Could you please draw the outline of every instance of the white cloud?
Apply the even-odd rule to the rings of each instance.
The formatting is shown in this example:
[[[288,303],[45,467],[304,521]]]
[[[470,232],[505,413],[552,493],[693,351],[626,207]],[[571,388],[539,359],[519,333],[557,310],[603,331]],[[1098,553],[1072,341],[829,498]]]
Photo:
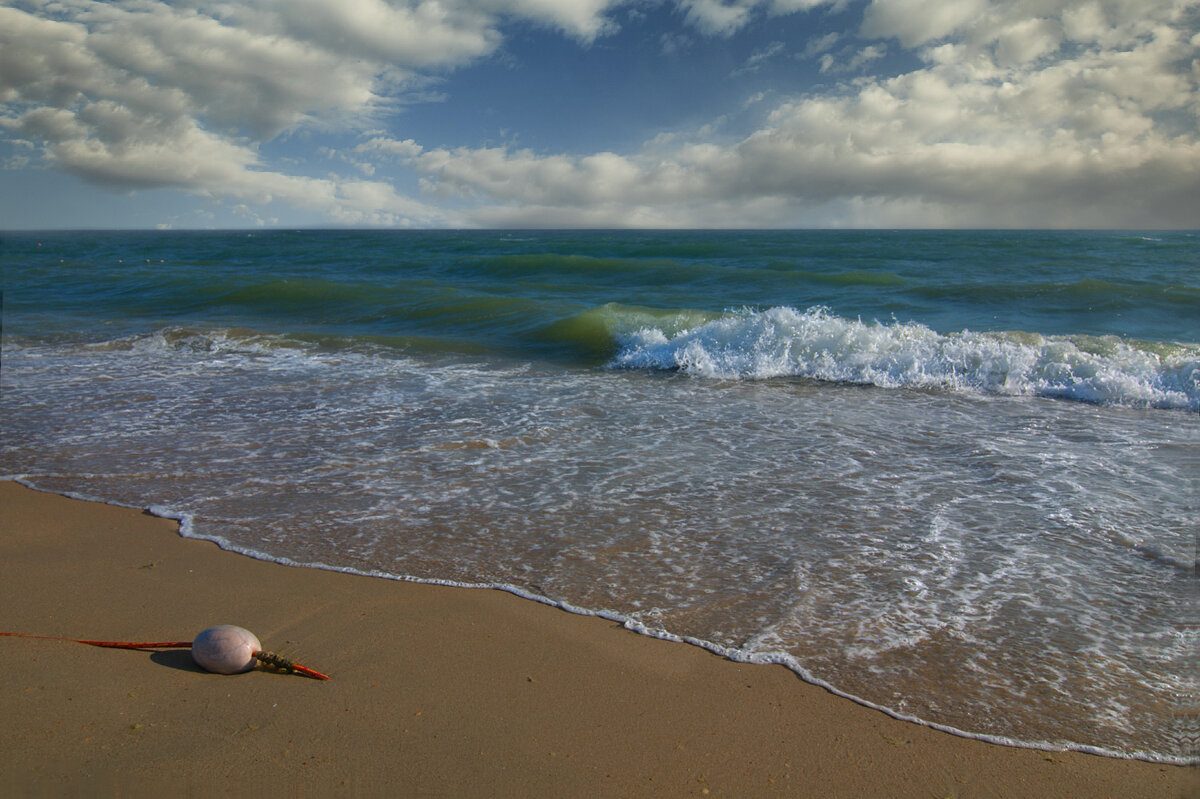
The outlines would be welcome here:
[[[867,65],[884,57],[887,52],[886,46],[881,44],[875,44],[863,48],[854,54],[847,66],[848,70],[853,71],[858,70]]]
[[[615,29],[615,22],[606,16],[610,9],[622,4],[625,0],[478,0],[475,4],[499,14],[510,15],[537,21],[588,42]]]
[[[282,32],[292,41],[305,43],[331,53],[354,54],[367,61],[411,68],[461,63],[492,51],[500,40],[487,15],[475,10],[433,0],[395,4],[374,0],[266,0],[260,4],[235,7],[232,16],[262,38]]]
[[[686,22],[708,36],[729,36],[746,26],[761,12],[767,15],[782,15],[811,10],[823,6],[831,6],[836,9],[844,6],[847,0],[676,0],[676,6],[683,14]]]
[[[837,43],[841,36],[838,32],[831,32],[819,37],[810,39],[806,45],[801,57],[808,58],[814,57],[829,50]]]
[[[889,79],[860,79],[834,93],[799,97],[777,106],[763,127],[731,145],[658,138],[639,155],[602,154],[585,159],[500,149],[426,150],[416,162],[432,192],[469,198],[481,204],[471,215],[477,224],[752,226],[841,223],[997,226],[1193,226],[1200,217],[1200,138],[1197,124],[1200,39],[1179,26],[1179,4],[1161,2],[1134,15],[1126,5],[1122,34],[1105,33],[1089,47],[1062,53],[1059,38],[1041,33],[1056,29],[1039,17],[1027,26],[1003,9],[987,11],[985,24],[960,40],[926,50],[926,67]],[[1076,18],[1075,36],[1097,32]],[[1025,30],[1025,44],[1017,47],[1008,34]],[[857,56],[864,62],[880,54],[868,48]],[[1188,120],[1184,126],[1166,124],[1171,115]],[[1104,9],[1106,20],[1118,19],[1113,5]]]
[[[408,161],[419,155],[424,148],[411,139],[397,140],[382,136],[378,136],[356,146],[354,151],[361,154],[370,154],[389,157],[404,161]]]
[[[158,3],[140,4],[129,9],[119,4],[86,3],[76,22],[50,22],[7,8],[2,44],[15,60],[36,64],[44,58],[52,61],[21,87],[21,100],[67,108],[102,99],[126,105],[149,120],[187,115],[203,118],[214,129],[236,130],[265,139],[315,116],[363,112],[377,100],[371,90],[372,73],[366,65],[287,37],[259,35],[248,29]]]
[[[684,51],[694,43],[693,38],[687,34],[668,32],[660,36],[660,44],[661,52],[665,55],[672,55]]]
[[[810,10],[823,6],[831,6],[835,11],[847,5],[848,0],[771,0],[769,7],[771,14],[780,15]]]
[[[996,34],[996,62],[1001,65],[1020,65],[1057,51],[1062,41],[1062,25],[1058,22],[1041,18],[1019,20],[1006,25]]]
[[[1099,2],[1089,2],[1063,11],[1062,18],[1064,33],[1070,39],[1078,42],[1093,43],[1105,38],[1111,29],[1104,12]]]
[[[552,27],[587,42],[611,27],[604,12],[625,0],[285,0],[171,3],[147,0],[29,2],[0,7],[0,132],[38,143],[44,164],[120,190],[169,186],[211,196],[282,198],[340,221],[444,223],[452,217],[401,197],[386,183],[355,180],[320,181],[273,172],[259,155],[259,144],[298,130],[360,128],[427,82],[419,70],[452,68],[493,52],[500,42],[499,22],[516,17]],[[358,162],[354,166],[369,175],[375,167]]]
[[[901,45],[923,58],[923,68],[889,78],[865,76],[806,95],[773,86],[774,110],[758,129],[716,144],[711,128],[654,137],[640,152],[557,155],[510,148],[448,148],[373,129],[411,92],[427,90],[431,76],[498,51],[505,22],[519,20],[562,32],[584,46],[613,29],[612,10],[633,0],[224,0],[169,3],[158,0],[29,0],[0,6],[0,131],[15,153],[4,165],[18,167],[31,159],[117,190],[172,187],[248,206],[285,203],[343,223],[390,225],[536,225],[765,226],[806,224],[1051,225],[1193,226],[1200,215],[1200,44],[1195,0],[874,0],[863,12],[860,36],[830,33],[805,43],[803,53],[829,74],[864,70]],[[703,45],[699,36],[727,37],[767,15],[848,6],[839,0],[672,0],[691,33],[664,33],[662,48]],[[359,135],[360,145],[326,155],[350,163],[360,175],[318,178],[289,174],[263,157],[266,142],[328,130]],[[398,165],[416,172],[428,197],[413,200],[376,175]],[[753,70],[793,45],[777,41],[751,55],[741,70]]]
[[[744,64],[733,72],[731,76],[738,76],[758,71],[762,67],[763,63],[773,58],[781,53],[785,50],[785,44],[779,41],[775,41],[751,54],[747,59]]]
[[[728,36],[744,26],[750,20],[750,11],[754,3],[744,4],[736,2],[726,4],[718,0],[679,0],[679,7],[684,13],[686,21],[708,35]]]
[[[843,55],[850,56],[843,62],[839,63],[833,54],[829,53],[822,54],[819,60],[819,71],[823,74],[829,73],[833,74],[854,72],[884,57],[888,51],[885,44],[873,44],[855,51],[851,49],[844,50]]]
[[[865,11],[862,29],[863,34],[869,37],[897,37],[905,47],[913,47],[948,36],[979,17],[988,4],[986,0],[888,0],[873,0]]]

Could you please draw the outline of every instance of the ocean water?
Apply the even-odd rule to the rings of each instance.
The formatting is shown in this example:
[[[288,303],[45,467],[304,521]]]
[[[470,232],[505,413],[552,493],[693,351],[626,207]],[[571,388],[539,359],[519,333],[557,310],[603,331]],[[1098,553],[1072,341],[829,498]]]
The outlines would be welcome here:
[[[805,679],[900,717],[993,741],[1177,763],[1200,763],[1200,614],[1196,568],[1200,485],[1200,235],[1186,232],[241,232],[15,232],[0,237],[4,295],[0,406],[0,476],[46,490],[144,508],[182,520],[184,533],[278,562],[398,578],[497,587],[579,612],[601,614],[647,634],[690,641],[739,660],[785,664]]]

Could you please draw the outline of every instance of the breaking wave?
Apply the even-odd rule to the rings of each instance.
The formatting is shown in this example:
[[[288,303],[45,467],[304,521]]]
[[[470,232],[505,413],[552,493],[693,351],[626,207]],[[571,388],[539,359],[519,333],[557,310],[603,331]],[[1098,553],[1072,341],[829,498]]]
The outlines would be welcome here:
[[[980,392],[999,395],[1052,397],[1108,405],[1200,411],[1200,346],[1130,340],[1115,336],[1049,336],[1028,332],[960,332],[943,335],[921,324],[866,322],[839,317],[820,307],[801,311],[786,306],[734,313],[681,330],[649,325],[618,335],[618,350],[610,365],[617,368],[677,370],[697,376],[726,379],[760,379],[794,377],[879,386]]]

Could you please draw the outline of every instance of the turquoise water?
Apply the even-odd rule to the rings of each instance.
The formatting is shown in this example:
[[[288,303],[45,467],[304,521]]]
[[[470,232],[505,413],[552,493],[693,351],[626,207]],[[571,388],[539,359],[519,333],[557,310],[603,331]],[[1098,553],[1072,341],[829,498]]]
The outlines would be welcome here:
[[[420,232],[395,233],[309,232],[6,234],[2,249],[10,314],[46,312],[68,318],[75,331],[120,321],[136,332],[145,324],[219,323],[257,327],[269,320],[268,332],[324,333],[340,336],[420,337],[544,357],[607,358],[613,346],[605,331],[589,324],[588,313],[648,310],[665,317],[690,311],[717,314],[744,308],[825,306],[841,318],[919,323],[938,331],[1021,331],[1051,335],[1112,335],[1149,341],[1195,343],[1200,337],[1197,238],[1191,233],[829,232],[765,233]]]
[[[807,679],[898,716],[992,740],[1175,762],[1197,761],[1196,497],[1200,495],[1200,262],[1194,233],[892,232],[470,232],[5,233],[0,246],[4,296],[1,474],[39,488],[141,507],[183,520],[185,533],[279,562],[449,583],[494,586],[574,610],[609,616],[645,633],[687,640],[741,660],[783,663]]]

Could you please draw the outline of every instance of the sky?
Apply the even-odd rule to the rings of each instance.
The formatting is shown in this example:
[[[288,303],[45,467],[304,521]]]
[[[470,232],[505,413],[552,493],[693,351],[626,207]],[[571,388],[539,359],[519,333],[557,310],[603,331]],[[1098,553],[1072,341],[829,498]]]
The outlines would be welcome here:
[[[0,229],[321,227],[516,228],[1200,228],[1200,0],[214,0],[180,0],[0,0]]]

